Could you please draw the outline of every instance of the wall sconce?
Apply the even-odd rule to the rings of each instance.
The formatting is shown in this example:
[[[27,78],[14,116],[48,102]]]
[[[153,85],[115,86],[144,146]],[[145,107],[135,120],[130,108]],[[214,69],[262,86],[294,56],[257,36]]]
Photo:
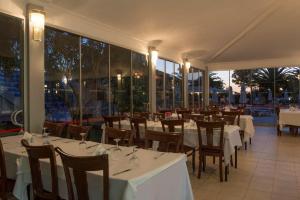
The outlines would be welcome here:
[[[155,47],[149,47],[149,50],[151,58],[151,62],[154,64],[156,64],[158,57],[158,52]]]
[[[191,63],[187,60],[189,59],[186,59],[185,64],[184,64],[187,70],[189,70],[191,66]]]
[[[32,36],[34,41],[42,41],[42,37],[44,29],[45,21],[45,13],[43,11],[37,10],[31,10],[30,15],[30,21],[32,25]]]
[[[117,74],[117,80],[120,81],[122,77],[121,74]]]

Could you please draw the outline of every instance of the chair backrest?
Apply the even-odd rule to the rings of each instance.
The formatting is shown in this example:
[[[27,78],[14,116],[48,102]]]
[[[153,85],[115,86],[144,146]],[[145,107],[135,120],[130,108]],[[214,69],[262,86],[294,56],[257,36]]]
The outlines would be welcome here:
[[[135,131],[135,136],[137,140],[140,140],[140,125],[143,125],[145,130],[147,130],[147,122],[146,118],[140,117],[134,117],[130,118],[130,123],[132,132],[133,131]]]
[[[189,117],[192,112],[191,110],[178,110],[176,111],[178,119],[191,119]]]
[[[224,147],[224,122],[220,121],[210,121],[212,122],[204,121],[199,121],[195,122],[197,123],[198,134],[199,144],[200,148],[214,149],[218,150],[223,151]],[[217,140],[218,138],[218,142]]]
[[[159,118],[157,119],[161,120],[165,118],[165,114],[163,113],[153,113],[153,117],[155,118]]]
[[[115,144],[114,139],[120,139],[120,140],[119,144],[123,146],[132,146],[133,142],[133,132],[130,130],[125,130],[108,127],[106,127],[105,130],[105,143],[108,144]]]
[[[109,162],[107,154],[94,156],[76,156],[70,155],[66,153],[58,147],[54,150],[59,153],[63,164],[67,185],[68,193],[68,200],[75,200],[74,190],[71,176],[70,169],[72,169],[74,181],[74,186],[76,187],[77,197],[78,200],[88,200],[89,198],[88,192],[87,171],[103,171],[103,200],[109,200]]]
[[[67,135],[71,138],[76,140],[80,140],[83,138],[80,135],[80,133],[87,133],[86,137],[88,137],[89,132],[91,128],[90,126],[82,126],[73,124],[69,124],[67,130]]]
[[[125,117],[123,116],[103,116],[104,122],[106,127],[112,127],[113,129],[114,125],[114,122],[118,122],[118,128],[121,129],[121,120]]]
[[[163,109],[158,111],[160,112],[158,113],[162,113],[165,114],[167,112],[171,112],[172,114],[173,110],[169,109]]]
[[[181,151],[181,149],[183,141],[183,134],[179,133],[168,133],[157,131],[150,130],[146,130],[145,137],[145,147],[146,149],[151,148],[154,141],[158,141],[159,143],[158,151],[167,152],[172,152],[177,153]],[[175,144],[175,149],[174,147]]]
[[[139,117],[149,119],[150,113],[148,112],[134,112],[133,115],[133,117]]]
[[[31,171],[32,183],[34,199],[51,199],[55,200],[58,199],[58,181],[57,172],[56,157],[53,145],[33,146],[29,145],[28,141],[22,138],[21,142],[24,147],[25,147],[29,158],[29,162]],[[50,161],[51,175],[52,186],[52,190],[51,192],[47,191],[46,193],[43,187],[41,171],[40,163],[39,159],[49,159]]]
[[[240,111],[222,111],[222,116],[227,125],[234,125],[235,123],[236,121],[236,123],[239,127],[240,123]]]
[[[58,123],[47,121],[45,121],[44,124],[44,128],[46,128],[48,133],[50,133],[51,136],[55,136],[60,137],[62,136],[63,130],[65,126],[65,124],[63,123]]]
[[[175,120],[171,119],[173,120],[161,120],[161,121],[163,132],[177,132],[176,129],[176,127],[180,128],[182,130],[180,131],[183,135],[184,131],[184,120],[180,119],[181,120]],[[168,128],[168,131],[165,129]]]
[[[1,198],[3,199],[7,199],[6,193],[7,189],[7,180],[6,167],[5,156],[3,148],[2,142],[0,139],[0,200]]]

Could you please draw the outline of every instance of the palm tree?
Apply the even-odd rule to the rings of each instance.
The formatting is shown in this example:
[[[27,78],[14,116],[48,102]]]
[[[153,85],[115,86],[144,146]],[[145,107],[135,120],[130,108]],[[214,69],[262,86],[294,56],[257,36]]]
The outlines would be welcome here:
[[[216,74],[218,73],[211,72],[213,73],[209,73],[209,85],[211,88],[224,89],[224,83],[222,79]]]

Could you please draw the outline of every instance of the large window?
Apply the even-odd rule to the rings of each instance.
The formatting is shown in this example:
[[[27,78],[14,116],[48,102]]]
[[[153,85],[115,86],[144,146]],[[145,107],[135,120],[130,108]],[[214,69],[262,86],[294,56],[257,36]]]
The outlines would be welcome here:
[[[244,105],[246,106],[246,111],[254,116],[254,122],[257,124],[269,125],[275,123],[275,119],[274,106],[279,105],[288,107],[291,104],[295,104],[300,103],[299,99],[300,95],[299,86],[300,82],[299,78],[299,67],[279,67],[277,68],[263,68],[239,70],[215,71],[210,73],[210,99],[212,104],[221,104]]]
[[[20,19],[2,14],[0,14],[0,80],[0,132],[13,132],[18,131],[19,127],[14,125],[11,121],[11,116],[14,111],[23,110],[23,78],[22,74],[23,68],[23,21]],[[22,117],[17,121],[21,124],[23,120]]]
[[[79,66],[80,57],[79,42],[79,36],[65,32],[49,28],[46,28],[45,33],[45,103],[46,119],[54,121],[62,121],[79,120],[80,116],[79,97],[80,96],[79,89],[80,89],[79,74],[80,69]]]
[[[189,69],[188,80],[188,93],[189,103],[189,107],[193,109],[201,108],[203,105],[203,97],[204,99],[203,90],[204,90],[203,83],[203,71],[199,69],[192,67]]]
[[[148,102],[149,72],[148,63],[145,55],[130,51],[130,50],[63,31],[48,27],[46,27],[45,32],[45,97],[46,119],[53,121],[59,121],[94,122],[100,120],[94,120],[104,115],[128,112],[144,111],[148,110]]]
[[[148,105],[149,99],[149,72],[148,63],[145,55],[134,52],[132,52],[132,84],[133,104],[133,112],[135,112],[148,111],[149,109],[149,103]]]
[[[176,107],[181,107],[183,102],[182,89],[182,73],[181,66],[177,63],[176,63],[166,60],[160,58],[157,60],[156,67],[156,104],[157,110],[164,109],[173,109]]]
[[[110,68],[111,80],[111,98],[112,112],[113,114],[118,113],[130,112],[131,110],[131,51],[123,48],[111,45],[110,48],[111,70]]]
[[[100,42],[86,38],[81,38],[81,58],[82,88],[82,96],[81,94],[82,102],[82,116],[84,120],[91,118],[97,118],[100,116],[109,114],[109,97],[108,93],[109,85],[109,78],[108,80],[109,72],[109,48],[108,44]]]

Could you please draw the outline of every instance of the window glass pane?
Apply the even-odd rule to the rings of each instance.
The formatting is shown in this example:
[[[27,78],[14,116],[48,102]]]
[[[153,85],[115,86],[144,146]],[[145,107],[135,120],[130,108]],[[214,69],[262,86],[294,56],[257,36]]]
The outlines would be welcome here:
[[[46,27],[45,32],[45,103],[46,119],[54,121],[62,121],[79,120],[79,84],[80,86],[79,77],[79,36],[73,35],[73,34]]]
[[[123,48],[112,45],[111,44],[110,49],[111,77],[111,102],[112,114],[122,113],[131,111],[131,106],[130,108],[131,102],[131,69],[130,71],[131,65],[131,51]]]
[[[246,104],[253,104],[253,95],[252,90],[255,86],[256,85],[252,80],[252,76],[253,70],[245,69],[247,70],[231,70],[230,73],[231,77],[230,82],[230,86],[228,89],[228,103],[234,105],[244,104],[246,101]],[[244,92],[245,93],[247,94],[245,96]]]
[[[158,110],[163,109],[165,107],[164,104],[164,77],[165,65],[165,61],[159,58],[157,61],[156,68],[156,105],[157,103],[156,108]]]
[[[218,105],[222,105],[226,104],[227,98],[228,98],[228,94],[227,90],[229,86],[229,70],[225,71],[214,71],[210,72],[209,77],[210,95],[210,104]]]
[[[166,108],[168,109],[172,109],[173,107],[173,97],[174,79],[174,63],[169,61],[166,61],[166,65],[165,82],[165,94]]]
[[[188,77],[188,102],[189,108],[192,108],[193,110],[194,106],[194,101],[193,94],[194,96],[193,81],[193,69],[192,66],[189,70]]]
[[[133,89],[132,87],[133,97],[133,112],[149,111],[148,110],[148,101],[149,103],[148,97],[149,91],[148,93],[149,87],[149,70],[147,60],[145,55],[134,52],[132,52],[132,83]]]
[[[109,60],[108,57],[108,44],[100,42],[86,38],[81,38],[81,54],[82,58],[81,62],[82,84],[82,115],[84,120],[91,118],[95,118],[99,117],[103,115],[108,115],[109,110],[108,97],[109,76],[108,69]]]
[[[19,127],[13,124],[10,117],[14,111],[23,110],[23,96],[22,92],[23,82],[22,72],[23,68],[23,21],[20,19],[12,17],[2,14],[0,14],[0,80],[0,91],[1,95],[0,100],[0,130],[6,132],[17,132]],[[23,124],[23,119],[22,114],[17,119],[18,123]]]
[[[181,66],[177,63],[175,63],[175,72],[174,87],[175,103],[175,108],[178,108],[183,106],[183,95],[182,97],[183,92],[182,89],[183,91],[182,83],[183,85],[182,78],[182,70]]]

